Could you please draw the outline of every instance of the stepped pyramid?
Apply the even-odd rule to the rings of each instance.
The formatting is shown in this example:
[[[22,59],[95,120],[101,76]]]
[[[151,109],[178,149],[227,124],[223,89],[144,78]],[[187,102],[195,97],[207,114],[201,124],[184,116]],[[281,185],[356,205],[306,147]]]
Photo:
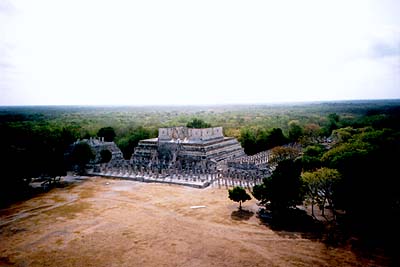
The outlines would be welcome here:
[[[237,139],[232,137],[224,137],[222,127],[202,128],[172,127],[170,128],[159,128],[158,138],[141,140],[135,149],[131,159],[134,164],[143,166],[156,165],[175,165],[177,164],[184,168],[188,166],[197,166],[201,165],[208,168],[211,166],[220,166],[228,161],[245,155],[244,151]]]

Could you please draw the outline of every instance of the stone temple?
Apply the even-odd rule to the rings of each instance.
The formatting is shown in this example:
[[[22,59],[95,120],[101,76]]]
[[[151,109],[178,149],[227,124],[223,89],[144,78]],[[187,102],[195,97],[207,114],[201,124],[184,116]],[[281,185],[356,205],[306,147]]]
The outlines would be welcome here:
[[[271,150],[264,151],[248,157],[235,137],[224,137],[222,127],[202,128],[173,127],[169,128],[159,128],[158,138],[140,140],[129,161],[122,158],[122,153],[114,142],[105,142],[103,138],[92,138],[88,140],[79,140],[72,145],[83,142],[87,142],[96,155],[96,159],[86,166],[87,173],[94,176],[109,177],[144,182],[150,182],[174,184],[202,188],[209,186],[227,187],[240,186],[251,188],[255,185],[262,183],[262,179],[270,175],[274,167],[270,164]],[[107,149],[113,154],[111,160],[106,163],[101,163],[101,151]]]
[[[155,165],[164,169],[174,167],[182,169],[197,167],[195,168],[212,169],[220,168],[226,165],[227,161],[245,156],[244,151],[237,139],[233,137],[224,137],[222,127],[202,128],[172,127],[170,128],[160,128],[158,138],[141,140],[135,149],[131,159],[132,164],[139,166],[151,167]]]

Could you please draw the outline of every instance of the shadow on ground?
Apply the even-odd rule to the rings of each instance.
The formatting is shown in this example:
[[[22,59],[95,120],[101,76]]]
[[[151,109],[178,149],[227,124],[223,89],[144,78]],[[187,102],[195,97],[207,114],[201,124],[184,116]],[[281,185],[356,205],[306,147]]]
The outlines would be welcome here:
[[[287,211],[273,214],[265,209],[261,209],[257,214],[258,218],[259,218],[261,223],[267,226],[274,231],[279,235],[288,238],[305,238],[315,240],[322,240],[325,227],[323,223],[315,220],[304,211],[299,209],[291,209]]]
[[[4,188],[0,188],[0,209],[8,208],[13,204],[18,202],[25,201],[38,196],[46,193],[50,191],[55,188],[70,188],[76,186],[78,182],[84,181],[86,179],[78,178],[73,181],[64,181],[43,185],[39,182],[33,186],[31,185],[17,188],[10,186],[5,185]]]
[[[369,238],[363,240],[354,236],[341,223],[325,220],[316,220],[305,211],[300,209],[291,209],[285,212],[274,214],[261,208],[257,215],[261,223],[268,227],[281,237],[295,239],[303,238],[324,243],[328,247],[348,247],[361,259],[369,258],[381,263],[381,266],[399,266],[399,258],[397,254],[392,252],[389,248],[375,242],[376,238]]]
[[[231,218],[234,220],[240,221],[249,220],[254,214],[254,212],[253,211],[245,210],[241,209],[243,210],[237,210],[232,212],[231,214]]]

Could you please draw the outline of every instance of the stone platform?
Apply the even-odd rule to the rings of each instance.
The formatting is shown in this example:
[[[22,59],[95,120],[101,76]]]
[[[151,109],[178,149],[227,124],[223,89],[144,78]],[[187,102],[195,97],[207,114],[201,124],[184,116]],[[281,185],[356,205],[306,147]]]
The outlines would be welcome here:
[[[135,149],[131,159],[131,163],[137,166],[158,166],[163,169],[167,166],[179,166],[185,169],[200,168],[204,170],[206,169],[221,168],[226,165],[226,161],[245,156],[244,151],[237,139],[232,137],[224,137],[222,127],[218,127],[199,129],[192,129],[185,127],[174,127],[170,128],[160,128],[158,138],[153,138],[140,141]]]
[[[95,176],[103,177],[120,179],[127,180],[142,182],[151,183],[158,183],[173,184],[192,187],[202,189],[207,187],[214,181],[206,179],[206,177],[195,178],[181,175],[179,177],[177,176],[174,177],[169,175],[156,177],[152,176],[142,175],[137,175],[133,174],[133,175],[117,173],[113,173],[111,172],[107,173],[89,172],[88,175]]]

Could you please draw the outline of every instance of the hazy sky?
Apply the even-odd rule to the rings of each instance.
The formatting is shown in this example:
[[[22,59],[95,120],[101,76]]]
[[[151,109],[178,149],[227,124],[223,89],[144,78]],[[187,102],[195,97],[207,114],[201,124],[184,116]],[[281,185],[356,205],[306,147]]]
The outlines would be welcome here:
[[[0,105],[51,104],[129,104],[136,105],[159,104],[211,104],[354,99],[400,98],[400,1],[336,0],[329,1],[315,0],[272,1],[170,0],[113,1],[55,0],[0,0]]]

